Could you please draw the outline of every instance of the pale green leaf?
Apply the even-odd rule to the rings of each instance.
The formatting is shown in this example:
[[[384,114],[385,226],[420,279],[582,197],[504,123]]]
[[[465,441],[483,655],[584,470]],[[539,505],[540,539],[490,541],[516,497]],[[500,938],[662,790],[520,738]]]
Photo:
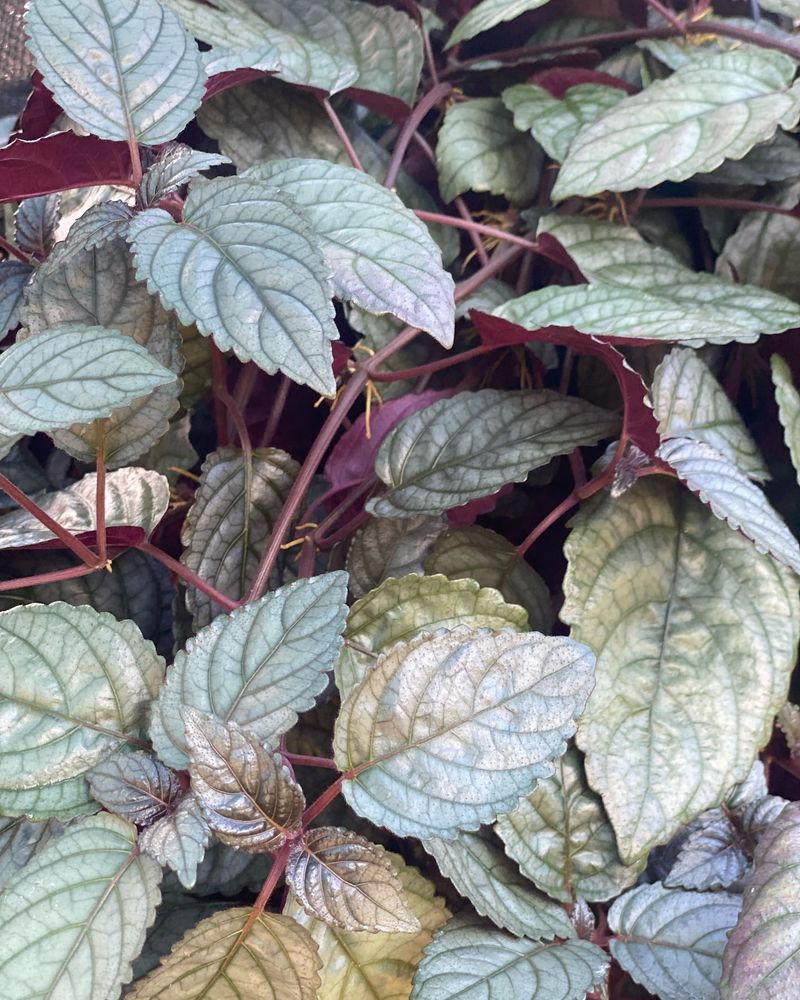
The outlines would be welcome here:
[[[220,154],[195,151],[190,147],[180,143],[172,143],[162,149],[154,163],[147,170],[137,189],[137,203],[142,207],[149,207],[157,205],[161,199],[174,192],[202,172],[218,165],[231,163],[228,157]]]
[[[441,575],[425,576],[409,574],[400,578],[390,578],[353,604],[348,616],[344,635],[345,643],[335,667],[336,684],[343,697],[364,678],[379,653],[386,651],[397,642],[410,640],[424,631],[431,632],[443,628],[450,629],[462,624],[475,629],[486,628],[525,631],[528,627],[527,615],[521,606],[506,603],[497,590],[481,587],[472,579],[450,580]]]
[[[464,16],[458,22],[447,43],[446,48],[471,38],[503,22],[512,20],[527,12],[544,6],[549,0],[481,0]]]
[[[609,960],[602,950],[588,941],[576,940],[548,944],[513,936],[491,928],[472,917],[455,917],[438,932],[432,944],[428,946],[415,976],[411,1000],[505,1000],[512,998],[534,997],[538,1000],[584,1000],[586,993],[603,983]]]
[[[0,697],[0,725],[5,736],[0,757],[0,787],[24,790],[77,777],[124,745],[129,736],[138,736],[149,704],[163,678],[165,664],[131,621],[117,622],[111,615],[98,613],[90,608],[59,604],[21,606],[0,614],[0,661],[3,679]]]
[[[769,552],[779,561],[790,567],[800,574],[800,546],[794,536],[771,505],[761,489],[747,478],[728,457],[704,442],[685,437],[678,437],[665,441],[657,450],[657,456],[673,468],[680,479],[708,505],[716,516],[751,539],[759,552]]]
[[[113,410],[147,394],[157,387],[175,382],[176,374],[159,363],[143,348],[117,331],[97,326],[66,326],[40,332],[37,336],[16,342],[0,355],[0,426],[4,432],[31,434],[109,416]]]
[[[4,337],[7,332],[15,328],[19,321],[19,314],[27,282],[34,273],[33,266],[23,261],[12,259],[0,260],[0,334]]]
[[[759,481],[770,477],[757,447],[738,412],[703,360],[692,349],[676,349],[671,351],[658,366],[655,372],[651,390],[653,407],[661,439],[684,437],[705,442],[726,456],[748,477]]]
[[[147,826],[170,811],[181,792],[180,781],[177,775],[158,760],[140,750],[125,754],[117,754],[95,765],[87,774],[93,797],[108,810],[139,826]]]
[[[543,159],[541,150],[529,135],[515,128],[513,117],[499,98],[481,97],[454,104],[447,111],[438,135],[436,153],[440,192],[447,203],[469,190],[502,195],[513,203],[527,205],[535,199]]]
[[[327,924],[307,914],[293,896],[289,895],[283,911],[308,930],[318,947],[322,963],[322,982],[316,1000],[404,1000],[410,997],[414,971],[433,934],[450,916],[442,899],[436,896],[433,884],[396,854],[387,854],[399,877],[406,902],[421,926],[417,933],[385,932],[368,934],[350,931]]]
[[[796,758],[800,757],[800,706],[788,700],[778,713],[777,723],[784,735],[791,757]]]
[[[552,96],[548,90],[536,84],[518,84],[503,90],[502,99],[505,105],[513,114],[515,127],[523,131],[530,131],[548,155],[560,163],[566,158],[569,147],[582,126],[593,121],[606,111],[612,108],[626,96],[626,92],[618,87],[601,84],[581,83],[568,88],[561,99]]]
[[[196,882],[198,865],[202,861],[211,838],[211,830],[202,814],[200,806],[195,795],[189,791],[180,801],[174,810],[143,830],[139,838],[140,848],[161,864],[175,871],[182,885],[188,889],[193,888]]]
[[[373,313],[390,313],[410,325],[428,332],[445,347],[452,347],[454,332],[454,284],[451,275],[442,268],[441,253],[424,224],[400,201],[399,197],[362,171],[324,160],[294,158],[263,163],[248,170],[246,176],[280,189],[301,208],[311,223],[331,273],[335,295]]]
[[[97,812],[100,808],[98,803],[92,798],[88,783],[84,775],[62,781],[26,789],[0,789],[0,812],[8,816],[27,817],[33,820],[42,820],[53,818],[65,821],[78,816]]]
[[[385,851],[362,837],[345,829],[334,827],[319,827],[307,831],[293,849],[288,862],[286,876],[288,886],[307,914],[326,923],[352,931],[398,933],[415,933],[421,929],[420,921],[406,903],[401,881]]]
[[[147,927],[152,923],[159,899],[160,866],[136,850],[136,829],[117,817],[102,813],[68,828],[63,835],[50,841],[8,884],[0,899],[0,920],[4,929],[0,945],[0,967],[3,973],[3,996],[9,1000],[30,1000],[36,996],[56,1000],[105,1000],[118,996],[120,987],[131,979],[131,962],[142,948]]]
[[[61,824],[55,820],[40,822],[33,822],[20,818],[12,818],[0,817],[0,892],[14,874],[26,865],[33,855],[45,845],[51,837],[56,836],[63,830]]]
[[[797,0],[760,0],[760,7],[766,10],[774,12],[792,18],[800,18],[800,2]]]
[[[768,996],[774,1000],[793,1000],[800,975],[800,894],[797,887],[800,874],[800,805],[794,802],[787,805],[766,832],[755,850],[753,871],[746,884],[741,915],[735,928],[731,931],[723,957],[724,977],[722,996],[727,1000],[754,1000]]]
[[[39,258],[47,257],[53,246],[55,231],[60,220],[60,194],[56,193],[26,199],[19,203],[15,215],[15,242],[22,250]]]
[[[593,444],[614,432],[618,425],[617,417],[584,401],[548,390],[510,391],[487,389],[475,392],[464,392],[438,401],[406,418],[384,439],[375,461],[375,472],[389,488],[388,494],[368,502],[367,507],[375,515],[407,518],[423,514],[437,514],[495,492],[507,483],[524,481],[529,472],[546,464],[552,457],[572,452],[576,447]]]
[[[791,370],[783,358],[778,355],[773,355],[771,359],[772,378],[775,388],[775,396],[778,406],[779,419],[783,429],[784,440],[789,451],[798,481],[800,484],[800,396],[793,382]]]
[[[697,173],[711,171],[726,159],[740,159],[755,145],[770,138],[778,126],[793,128],[800,116],[800,91],[791,85],[797,64],[789,57],[773,50],[750,48],[710,54],[678,69],[668,78],[656,81],[637,94],[630,96],[579,131],[562,166],[552,194],[555,201],[574,195],[593,195],[605,190],[622,191],[653,187],[665,181],[682,181]]]
[[[507,858],[498,842],[486,830],[475,833],[460,832],[455,839],[428,838],[423,843],[425,849],[433,855],[441,872],[452,882],[460,894],[467,898],[478,913],[492,920],[494,924],[518,936],[536,940],[575,937],[575,931],[564,909],[545,895],[536,891],[522,875],[516,865]]]
[[[310,708],[329,682],[326,671],[330,670],[341,646],[341,633],[345,623],[347,574],[336,572],[297,581],[216,619],[189,640],[185,650],[178,653],[153,708],[150,733],[156,751],[166,763],[179,768],[186,766],[186,748],[182,711],[187,706],[246,728],[270,747],[297,721],[297,714]]]
[[[706,821],[701,815],[698,821],[703,820],[699,828],[692,831],[680,847],[676,860],[663,882],[668,887],[701,890],[730,887],[740,880],[750,866],[740,837],[730,819],[722,811],[712,810]]]
[[[732,185],[747,184],[764,185],[771,182],[793,181],[797,179],[800,168],[800,147],[793,137],[779,130],[771,139],[766,142],[757,144],[746,156],[739,160],[728,160],[711,173],[698,175],[695,180],[707,184]]]
[[[316,1000],[321,965],[316,946],[306,930],[289,918],[267,912],[260,913],[246,936],[241,934],[252,913],[251,907],[236,907],[214,914],[187,932],[158,967],[137,983],[130,994],[131,1000],[253,1000],[257,997],[267,1000]]]
[[[361,815],[401,836],[453,838],[460,829],[473,830],[515,807],[537,779],[552,774],[552,760],[565,752],[565,740],[571,735],[593,684],[594,657],[587,647],[565,638],[458,627],[448,632],[428,633],[391,647],[344,700],[334,733],[334,756],[341,771],[358,770],[356,775],[342,784],[346,800]],[[395,711],[400,696],[404,705],[403,714]]]
[[[346,566],[349,574],[350,590],[354,597],[360,598],[390,577],[398,578],[411,573],[423,574],[423,561],[433,544],[446,530],[446,523],[443,518],[421,516],[408,520],[385,518],[370,518],[364,527],[355,534],[348,550]]]
[[[23,435],[17,434],[13,434],[7,435],[0,432],[0,460],[6,458]]]
[[[71,118],[92,133],[106,139],[125,141],[130,137],[152,146],[174,138],[192,118],[201,101],[206,77],[196,44],[175,15],[153,0],[76,0],[34,0],[26,11],[26,28],[31,52],[49,90]]]
[[[758,749],[768,741],[775,712],[782,704],[795,658],[798,630],[798,595],[794,576],[770,558],[759,554],[749,540],[731,530],[676,481],[648,476],[619,498],[594,498],[575,519],[565,549],[569,563],[562,616],[577,640],[590,643],[597,654],[596,685],[579,725],[578,742],[587,755],[586,768],[590,784],[601,795],[617,836],[621,858],[632,864],[698,814],[722,801],[733,784],[746,778]]]
[[[736,922],[741,904],[738,896],[722,892],[714,893],[689,892],[666,888],[657,882],[635,888],[618,899],[609,910],[609,924],[615,935],[610,942],[611,954],[634,979],[662,1000],[717,1000],[722,969],[721,960],[728,933]]]
[[[163,209],[148,209],[131,220],[129,231],[137,266],[137,274],[186,325],[194,323],[203,335],[212,337],[221,350],[233,349],[241,361],[252,360],[270,375],[279,369],[295,381],[331,396],[334,390],[330,341],[339,338],[333,319],[327,268],[317,238],[306,219],[289,197],[253,179],[227,177],[193,185],[184,205],[181,224]]]
[[[146,538],[150,535],[165,513],[169,503],[169,485],[165,477],[148,470],[137,468],[125,468],[107,475],[105,492],[106,526],[132,526],[141,528]],[[36,503],[64,528],[74,533],[93,531],[97,525],[95,503],[97,488],[96,473],[91,473],[66,489],[38,497]],[[54,534],[27,511],[17,510],[0,517],[0,549],[28,546],[53,540]]]
[[[185,547],[181,560],[188,568],[233,600],[244,598],[257,571],[263,547],[287,496],[298,467],[286,453],[277,449],[255,449],[250,463],[246,462],[243,452],[230,446],[208,454],[201,472],[200,484],[181,531],[181,541]],[[195,629],[207,625],[221,610],[206,595],[189,586],[186,596],[188,610],[193,614]]]
[[[553,776],[540,781],[532,792],[511,812],[498,818],[495,829],[504,842],[506,853],[520,865],[522,873],[540,889],[555,899],[568,903],[578,897],[591,901],[602,901],[618,895],[620,891],[633,883],[644,866],[645,858],[629,867],[619,857],[615,836],[600,798],[588,785],[580,755],[571,747],[556,763]]]
[[[425,571],[430,574],[443,574],[452,580],[475,579],[483,588],[496,588],[508,603],[521,605],[527,611],[531,630],[548,633],[553,625],[554,613],[548,589],[542,578],[524,559],[520,559],[514,546],[499,534],[475,524],[450,531],[436,542],[430,555],[425,562]]]

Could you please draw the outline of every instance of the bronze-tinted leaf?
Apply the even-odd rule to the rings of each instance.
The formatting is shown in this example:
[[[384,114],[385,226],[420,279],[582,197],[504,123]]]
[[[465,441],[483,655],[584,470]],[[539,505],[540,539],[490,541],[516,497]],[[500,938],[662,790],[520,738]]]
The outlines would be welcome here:
[[[158,760],[143,752],[138,751],[127,754],[116,755],[95,766],[88,775],[92,796],[106,808],[132,823],[139,825],[150,824],[166,814],[180,794],[180,784],[177,775]]]

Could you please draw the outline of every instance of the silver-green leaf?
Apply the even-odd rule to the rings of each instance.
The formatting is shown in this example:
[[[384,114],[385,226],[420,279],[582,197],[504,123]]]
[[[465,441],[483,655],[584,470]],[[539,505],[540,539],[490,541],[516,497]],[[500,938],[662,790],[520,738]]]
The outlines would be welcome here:
[[[408,520],[372,517],[353,537],[348,550],[346,567],[349,574],[350,590],[354,597],[360,598],[390,577],[398,578],[411,573],[424,573],[423,560],[436,539],[446,531],[446,521],[440,517],[423,516]]]
[[[800,484],[800,396],[793,382],[791,370],[785,360],[777,354],[771,357],[771,367],[779,418],[783,430],[784,440],[789,451],[798,481]]]
[[[27,282],[34,273],[34,269],[32,265],[23,261],[11,259],[0,261],[0,335],[4,335],[18,325],[19,315]]]
[[[182,885],[189,890],[196,884],[198,866],[203,859],[211,838],[211,830],[203,815],[199,802],[193,792],[188,792],[178,803],[175,809],[149,826],[139,835],[140,848],[161,864],[175,871]]]
[[[676,859],[664,881],[665,886],[697,890],[728,888],[738,882],[748,870],[749,864],[740,835],[730,819],[721,811],[714,810],[698,818],[699,828],[692,831],[682,844]]]
[[[512,20],[526,12],[542,7],[549,0],[482,0],[460,19],[453,31],[447,43],[446,48],[467,40],[504,22]]]
[[[93,796],[108,810],[139,826],[147,826],[170,811],[181,792],[179,777],[158,760],[141,751],[125,754],[117,754],[96,765],[87,775]]]
[[[172,143],[161,150],[157,158],[145,173],[137,189],[137,201],[142,208],[151,207],[202,172],[215,166],[231,163],[228,157],[220,154],[200,152],[180,143]]]

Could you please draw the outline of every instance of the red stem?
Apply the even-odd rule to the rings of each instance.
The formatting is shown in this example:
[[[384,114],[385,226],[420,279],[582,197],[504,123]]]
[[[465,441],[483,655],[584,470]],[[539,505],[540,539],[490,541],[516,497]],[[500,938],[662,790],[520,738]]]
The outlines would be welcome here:
[[[94,552],[62,526],[4,475],[0,474],[0,489],[36,518],[41,523],[56,535],[76,556],[93,569],[98,566],[98,556]]]
[[[496,350],[503,349],[504,345],[482,345],[473,349],[460,353],[447,356],[441,359],[411,368],[392,372],[382,372],[374,373],[371,379],[375,382],[391,382],[417,378],[440,371]]]
[[[228,413],[223,400],[223,394],[227,394],[227,370],[224,356],[212,340],[211,350],[212,370],[212,384],[214,400],[214,418],[217,436],[217,447],[220,448],[228,445],[230,441],[228,430]]]
[[[255,902],[251,916],[240,934],[240,938],[244,938],[265,908],[281,877],[285,871],[289,856],[294,843],[289,839],[274,856],[272,866]]]
[[[222,593],[206,582],[195,573],[160,549],[144,540],[135,547],[141,551],[151,556],[164,565],[179,577],[205,594],[217,603],[226,611],[230,611],[239,606],[239,602],[233,600]]]
[[[14,244],[1,235],[0,238],[0,249],[4,250],[10,258],[12,256],[25,263],[31,263],[30,257]]]
[[[354,147],[343,125],[336,112],[331,105],[329,99],[325,98],[322,103],[327,115],[333,126],[353,166],[360,171],[364,170]]]
[[[719,198],[712,196],[699,196],[695,197],[670,197],[646,198],[642,206],[646,208],[706,207],[714,207],[738,210],[745,212],[761,212],[784,215],[795,218],[800,217],[800,212],[798,208],[788,209],[773,204],[730,198]]]
[[[453,87],[449,84],[438,83],[418,102],[405,122],[396,141],[384,180],[384,186],[390,189],[394,187],[398,175],[409,144],[415,132],[426,116],[436,105],[450,94]]]
[[[97,571],[98,567],[85,565],[79,566],[21,578],[0,582],[0,592],[8,591],[26,587],[58,582],[85,576]]]
[[[343,781],[347,779],[347,774],[341,774],[332,785],[331,785],[303,812],[302,823],[303,829],[306,829],[315,818],[332,802],[336,799],[341,792]]]
[[[645,3],[671,25],[679,34],[686,35],[686,24],[680,21],[675,12],[670,10],[657,0],[645,0]]]
[[[95,518],[98,562],[102,565],[106,564],[107,556],[107,542],[105,500],[106,468],[105,461],[107,425],[105,419],[97,419],[95,423],[98,440],[98,452],[96,458],[96,514]]]
[[[542,249],[538,243],[528,239],[495,227],[484,225],[472,219],[458,219],[448,215],[422,210],[414,210],[417,217],[427,222],[436,223],[466,230],[479,234],[494,238],[502,242],[510,243],[545,256],[551,256]]]
[[[131,179],[133,187],[137,187],[142,179],[143,173],[138,142],[136,138],[133,134],[129,134],[128,139],[128,145],[131,161]]]
[[[281,379],[269,416],[266,426],[261,438],[260,447],[265,448],[270,445],[280,422],[291,385],[291,381],[286,375],[282,374]]]
[[[336,762],[329,758],[284,752],[283,756],[293,765],[305,766],[338,770]]]
[[[453,204],[458,212],[460,217],[463,222],[467,223],[466,227],[475,252],[481,265],[484,266],[488,264],[489,256],[486,248],[481,240],[473,219],[466,204],[461,196],[458,196],[453,199]]]

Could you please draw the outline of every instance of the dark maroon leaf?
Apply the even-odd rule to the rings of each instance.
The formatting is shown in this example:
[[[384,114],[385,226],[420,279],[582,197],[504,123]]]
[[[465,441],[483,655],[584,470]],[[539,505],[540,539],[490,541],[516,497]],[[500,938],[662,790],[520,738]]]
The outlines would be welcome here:
[[[28,140],[32,140],[44,137],[55,122],[62,110],[60,106],[56,103],[51,93],[44,84],[41,75],[37,69],[32,76],[32,89],[18,122],[18,137]]]

